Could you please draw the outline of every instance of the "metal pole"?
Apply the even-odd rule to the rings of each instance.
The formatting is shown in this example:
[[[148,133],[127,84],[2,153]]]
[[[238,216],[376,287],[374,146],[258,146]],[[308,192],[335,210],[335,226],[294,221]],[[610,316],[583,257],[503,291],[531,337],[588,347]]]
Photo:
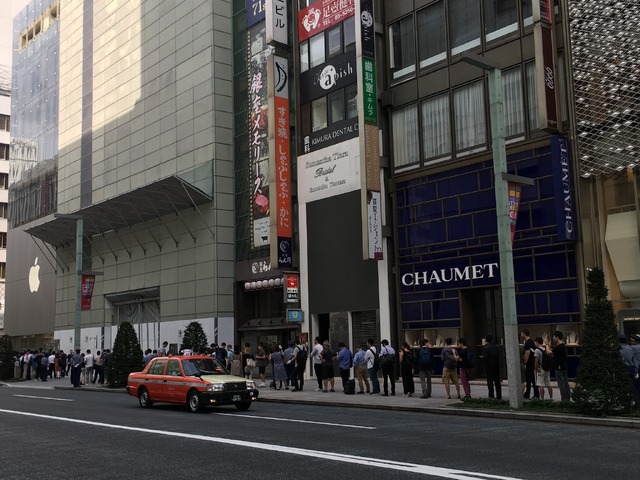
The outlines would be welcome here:
[[[523,405],[521,386],[520,355],[518,339],[518,331],[512,249],[509,210],[508,182],[503,179],[503,173],[507,173],[507,167],[504,128],[501,70],[497,68],[487,69],[489,82],[490,115],[494,169],[494,174],[500,271],[506,358],[509,390],[509,403],[512,408],[520,409]]]
[[[76,218],[76,288],[75,309],[74,338],[74,349],[81,349],[81,297],[82,277],[83,247],[83,218]]]

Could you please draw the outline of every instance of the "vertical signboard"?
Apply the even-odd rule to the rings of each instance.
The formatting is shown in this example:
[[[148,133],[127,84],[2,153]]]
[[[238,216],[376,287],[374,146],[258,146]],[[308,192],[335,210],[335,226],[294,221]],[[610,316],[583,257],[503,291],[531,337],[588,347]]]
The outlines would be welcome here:
[[[265,0],[266,37],[266,42],[269,44],[276,42],[286,45],[288,44],[287,4],[286,0]]]
[[[284,293],[284,303],[297,303],[300,301],[299,294],[299,276],[296,274],[289,273],[284,276]]]
[[[247,22],[247,26],[250,27],[261,21],[265,19],[265,4],[266,0],[246,0]]]
[[[376,77],[374,8],[373,0],[357,0],[356,9],[357,26],[356,31],[357,46],[356,47],[359,76],[358,81],[358,89],[360,101],[358,107],[358,116],[361,127],[359,132],[361,172],[365,173],[361,176],[361,195],[363,223],[362,227],[363,241],[363,259],[383,260],[382,241],[381,188],[380,179],[378,118],[377,113],[377,92]]]
[[[289,72],[287,59],[273,55],[269,57],[268,68],[269,85],[270,125],[269,133],[271,185],[275,200],[275,208],[271,210],[271,237],[278,240],[271,243],[271,262],[279,268],[289,268],[293,267],[292,228],[291,171],[290,148],[289,107]]]
[[[81,310],[91,310],[91,302],[94,288],[95,280],[95,275],[81,275]]]
[[[551,0],[533,0],[534,35],[536,68],[536,89],[538,97],[539,124],[541,128],[552,131],[558,131],[558,121],[556,63],[556,54],[554,32],[554,15]]]
[[[522,185],[518,183],[512,182],[508,182],[508,193],[510,226],[511,234],[511,241],[513,245],[515,234],[518,215],[521,196]]]
[[[569,142],[567,138],[557,135],[552,137],[551,148],[551,153],[553,172],[554,198],[556,210],[556,217],[558,240],[561,241],[571,242],[575,240],[575,219],[573,203],[572,171],[571,170]]]
[[[249,31],[249,59],[248,66],[249,82],[249,138],[252,187],[251,193],[252,235],[252,247],[257,247],[269,245],[270,222],[269,161],[269,143],[268,134],[269,130],[267,92],[267,62],[265,38],[265,23],[261,22],[252,27]]]

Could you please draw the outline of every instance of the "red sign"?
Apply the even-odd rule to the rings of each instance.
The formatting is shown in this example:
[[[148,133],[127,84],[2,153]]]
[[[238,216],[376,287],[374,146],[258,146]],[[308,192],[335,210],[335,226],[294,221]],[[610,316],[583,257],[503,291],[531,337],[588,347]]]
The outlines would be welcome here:
[[[91,303],[95,281],[95,275],[82,275],[81,288],[81,310],[91,310]]]
[[[508,182],[509,213],[510,220],[511,234],[511,240],[513,244],[514,239],[519,208],[521,193],[522,185],[517,183]]]
[[[277,236],[292,238],[291,192],[290,190],[291,180],[290,162],[289,115],[289,104],[288,99],[275,96],[275,101],[276,123],[276,171],[277,179],[275,187],[276,188],[277,222]]]
[[[331,26],[339,23],[355,13],[355,0],[319,0],[312,5],[298,12],[298,31],[299,41],[305,40],[323,31]]]
[[[285,303],[297,303],[299,300],[299,290],[298,288],[299,278],[297,274],[285,274],[286,283],[285,281],[286,295]]]

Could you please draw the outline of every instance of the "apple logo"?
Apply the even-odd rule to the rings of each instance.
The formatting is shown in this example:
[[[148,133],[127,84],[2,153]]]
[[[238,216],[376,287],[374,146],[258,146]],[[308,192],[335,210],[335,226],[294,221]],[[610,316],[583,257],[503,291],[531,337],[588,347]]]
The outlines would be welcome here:
[[[34,261],[34,265],[30,268],[28,280],[29,282],[29,287],[32,294],[38,291],[40,285],[39,272],[41,266],[37,265],[38,261],[38,257],[36,257]]]

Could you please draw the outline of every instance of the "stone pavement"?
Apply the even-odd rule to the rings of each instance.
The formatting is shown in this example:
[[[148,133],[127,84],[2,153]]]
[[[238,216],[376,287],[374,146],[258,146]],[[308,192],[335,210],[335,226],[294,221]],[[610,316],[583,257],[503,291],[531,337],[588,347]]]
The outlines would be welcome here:
[[[316,391],[317,383],[314,379],[306,379],[303,391],[295,392],[288,390],[271,390],[267,387],[259,388],[260,392],[259,402],[266,402],[318,405],[348,408],[359,408],[400,411],[433,414],[458,415],[476,417],[525,420],[530,421],[631,428],[640,430],[640,418],[621,418],[617,417],[605,418],[594,418],[574,415],[554,414],[508,410],[495,410],[459,407],[452,407],[462,401],[455,398],[446,400],[444,388],[439,377],[434,377],[432,387],[432,397],[428,399],[420,399],[421,389],[419,382],[415,383],[416,393],[411,397],[404,397],[401,382],[396,382],[396,396],[370,395],[366,394],[344,395],[340,378],[335,379],[335,392]],[[73,389],[68,377],[41,382],[36,380],[0,383],[0,386],[41,389],[60,389],[89,392],[96,391],[115,393],[126,393],[125,389],[111,389],[99,384],[84,385],[79,388]],[[483,380],[473,380],[471,384],[471,396],[475,398],[487,398],[487,388]],[[508,399],[508,385],[503,380],[502,387],[503,399]],[[559,391],[554,386],[554,399],[559,399]],[[452,394],[456,389],[452,388]]]

